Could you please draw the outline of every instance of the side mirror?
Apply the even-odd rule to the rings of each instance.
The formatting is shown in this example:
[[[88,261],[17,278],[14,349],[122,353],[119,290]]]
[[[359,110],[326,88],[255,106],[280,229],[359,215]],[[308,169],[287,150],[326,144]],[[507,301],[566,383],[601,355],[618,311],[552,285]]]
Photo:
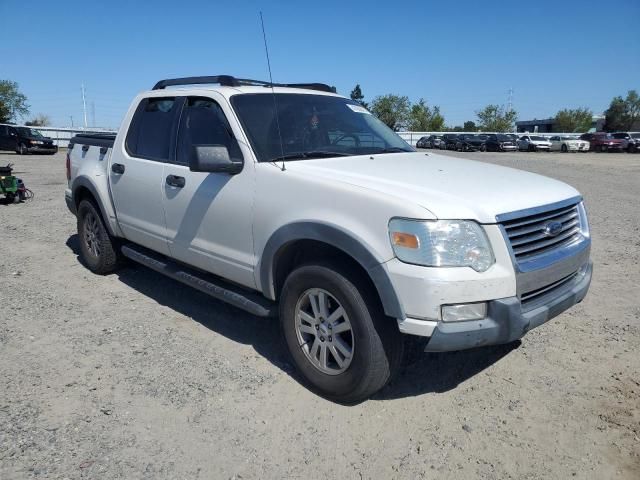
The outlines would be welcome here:
[[[243,167],[243,161],[239,160],[231,159],[227,147],[223,145],[194,145],[192,154],[189,165],[190,170],[196,172],[223,173],[227,173],[231,175],[235,175],[241,171]]]

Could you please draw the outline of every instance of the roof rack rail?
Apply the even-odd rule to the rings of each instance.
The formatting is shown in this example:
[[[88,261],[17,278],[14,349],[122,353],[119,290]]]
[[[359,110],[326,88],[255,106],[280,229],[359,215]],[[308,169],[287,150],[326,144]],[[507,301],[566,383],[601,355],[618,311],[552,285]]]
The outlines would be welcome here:
[[[217,76],[203,76],[178,78],[161,80],[154,85],[153,90],[163,89],[169,86],[205,84],[218,84],[224,86],[263,86],[268,88],[272,87],[282,87],[308,89],[322,91],[332,93],[336,93],[336,87],[321,83],[292,83],[288,84],[278,83],[272,83],[259,80],[245,79],[241,79],[228,75],[219,75]]]

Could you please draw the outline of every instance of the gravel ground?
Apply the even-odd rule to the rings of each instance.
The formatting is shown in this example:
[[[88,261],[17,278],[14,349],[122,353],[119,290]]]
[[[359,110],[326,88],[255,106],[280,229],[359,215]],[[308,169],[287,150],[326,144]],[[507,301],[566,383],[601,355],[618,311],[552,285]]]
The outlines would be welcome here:
[[[79,263],[75,220],[64,205],[64,154],[22,157],[0,152],[0,164],[14,161],[16,172],[37,195],[30,203],[0,207],[0,479],[37,478],[166,479],[189,478],[515,478],[640,479],[640,201],[640,155],[620,154],[446,153],[542,173],[570,183],[585,195],[592,223],[595,276],[586,301],[512,345],[446,354],[425,354],[376,397],[355,407],[338,406],[314,395],[298,382],[281,344],[276,322],[255,318],[143,268],[130,267],[107,277],[93,275]]]

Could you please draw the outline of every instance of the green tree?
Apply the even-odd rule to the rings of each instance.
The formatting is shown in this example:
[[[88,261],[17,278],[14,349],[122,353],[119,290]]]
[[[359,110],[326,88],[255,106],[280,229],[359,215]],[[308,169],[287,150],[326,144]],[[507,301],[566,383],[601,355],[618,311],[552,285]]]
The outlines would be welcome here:
[[[455,126],[453,126],[448,128],[447,130],[453,132],[461,132],[465,131],[464,127],[459,125]]]
[[[18,116],[26,116],[29,112],[29,107],[26,96],[19,91],[17,83],[9,80],[0,80],[0,122],[4,123],[12,121],[16,121]]]
[[[410,111],[410,103],[408,97],[391,94],[378,96],[373,99],[370,110],[375,115],[385,124],[395,131],[399,130],[407,125]]]
[[[436,132],[444,130],[445,121],[444,116],[441,114],[439,106],[435,106],[433,109],[430,120],[429,125],[428,131]]]
[[[557,112],[554,123],[554,131],[559,132],[585,132],[591,128],[593,114],[591,110],[587,108],[578,108],[576,109],[563,109]]]
[[[422,97],[418,102],[412,105],[409,113],[408,124],[408,128],[410,131],[421,132],[430,131],[430,126],[432,113],[430,109]]]
[[[357,102],[364,107],[368,109],[368,105],[364,100],[364,96],[363,96],[361,88],[359,84],[357,84],[351,92],[350,96],[352,100],[356,101]]]
[[[37,115],[36,116],[36,117],[29,121],[25,122],[25,125],[30,126],[49,126],[51,123],[49,116],[41,113]]]
[[[469,132],[473,132],[477,131],[477,126],[475,122],[473,121],[465,121],[463,127],[464,131]]]
[[[513,131],[515,121],[518,113],[513,110],[505,110],[502,106],[491,104],[476,113],[479,122],[479,126],[482,131],[497,132],[506,132]]]
[[[640,98],[636,90],[630,90],[625,99],[619,96],[614,97],[611,102],[609,107],[605,112],[605,121],[604,130],[609,131],[630,130],[634,128],[634,124],[640,120]]]

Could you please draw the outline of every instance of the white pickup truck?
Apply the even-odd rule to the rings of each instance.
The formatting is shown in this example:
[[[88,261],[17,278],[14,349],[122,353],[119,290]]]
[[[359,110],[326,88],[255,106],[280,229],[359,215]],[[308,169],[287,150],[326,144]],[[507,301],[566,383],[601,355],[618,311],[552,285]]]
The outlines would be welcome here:
[[[124,256],[259,316],[278,316],[293,362],[312,389],[335,401],[350,403],[363,400],[382,388],[398,368],[407,338],[423,337],[426,351],[441,352],[512,342],[580,301],[586,296],[592,273],[588,222],[580,193],[564,183],[527,172],[415,150],[360,105],[322,84],[273,84],[224,76],[164,80],[135,98],[116,136],[77,135],[71,142],[67,162],[66,204],[76,216],[82,260],[94,273],[105,274],[119,267]]]

